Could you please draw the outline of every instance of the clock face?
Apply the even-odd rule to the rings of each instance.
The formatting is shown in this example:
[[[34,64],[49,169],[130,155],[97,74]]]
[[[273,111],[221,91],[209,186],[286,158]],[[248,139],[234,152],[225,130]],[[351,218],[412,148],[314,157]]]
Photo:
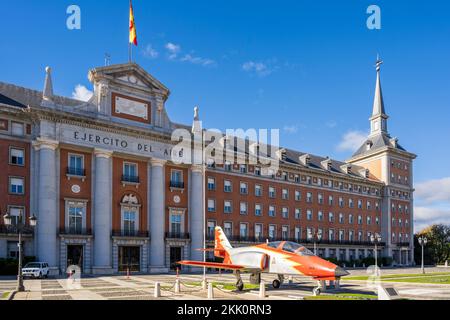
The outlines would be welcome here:
[[[173,201],[178,204],[179,203],[181,202],[181,198],[177,195],[175,197],[174,195]]]
[[[72,185],[71,190],[72,192],[76,194],[80,193],[81,189],[80,186],[75,184],[76,185]]]

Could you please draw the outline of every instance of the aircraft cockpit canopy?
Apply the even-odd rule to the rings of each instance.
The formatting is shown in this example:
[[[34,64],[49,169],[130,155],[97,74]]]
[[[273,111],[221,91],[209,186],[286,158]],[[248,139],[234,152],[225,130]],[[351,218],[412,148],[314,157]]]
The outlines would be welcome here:
[[[297,243],[288,241],[283,241],[285,242],[279,241],[275,241],[277,242],[271,242],[267,244],[268,246],[276,249],[280,249],[280,248],[284,251],[297,254],[297,255],[304,256],[314,256],[314,254],[309,250],[305,247]]]

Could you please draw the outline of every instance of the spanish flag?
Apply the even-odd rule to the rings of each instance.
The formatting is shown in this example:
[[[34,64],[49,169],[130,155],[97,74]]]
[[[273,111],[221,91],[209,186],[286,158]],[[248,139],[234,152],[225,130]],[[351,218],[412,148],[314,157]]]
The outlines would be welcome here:
[[[135,23],[134,18],[133,9],[131,0],[130,1],[130,5],[129,32],[129,42],[130,44],[134,44],[136,46],[138,45],[137,40],[137,36]]]

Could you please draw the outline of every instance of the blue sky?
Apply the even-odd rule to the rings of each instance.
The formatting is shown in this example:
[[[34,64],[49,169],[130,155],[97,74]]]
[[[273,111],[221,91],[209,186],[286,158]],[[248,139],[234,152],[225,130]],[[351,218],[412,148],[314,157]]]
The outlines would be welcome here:
[[[450,154],[447,141],[450,136],[450,21],[448,17],[449,1],[363,0],[333,1],[213,1],[209,0],[177,1],[133,0],[139,45],[135,52],[136,61],[168,87],[172,93],[166,107],[173,122],[191,123],[193,106],[200,105],[200,114],[205,126],[217,128],[281,128],[281,145],[343,160],[351,155],[351,147],[368,129],[375,82],[374,63],[378,52],[383,60],[382,81],[391,134],[399,138],[402,145],[419,156],[415,165],[415,177],[418,191],[416,205],[418,222],[450,221],[450,166],[445,165]],[[127,62],[128,20],[128,1],[64,1],[31,1],[18,0],[8,2],[8,9],[1,10],[0,26],[2,33],[0,56],[1,81],[42,90],[45,65],[52,66],[55,92],[60,95],[71,96],[77,84],[92,89],[87,79],[87,69],[103,65],[106,51],[111,55],[111,63]],[[369,30],[366,26],[366,8],[375,3],[381,8],[382,30]],[[81,7],[81,30],[67,30],[66,25],[66,9],[71,3]]]

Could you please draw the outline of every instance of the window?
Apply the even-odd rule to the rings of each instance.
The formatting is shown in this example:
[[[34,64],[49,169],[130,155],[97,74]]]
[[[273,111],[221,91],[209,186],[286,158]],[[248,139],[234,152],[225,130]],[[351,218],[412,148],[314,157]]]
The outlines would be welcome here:
[[[324,203],[323,194],[319,193],[318,196],[318,202],[319,204],[323,204]]]
[[[263,237],[263,225],[261,224],[255,224],[255,238],[257,241],[261,241]]]
[[[348,218],[349,224],[353,224],[354,220],[353,219],[353,215],[351,214],[350,213]]]
[[[294,177],[294,181],[297,183],[301,182],[300,181],[300,176],[299,175],[295,175]]]
[[[367,225],[371,225],[372,223],[372,218],[369,216],[368,215],[366,219],[367,221]]]
[[[339,223],[343,224],[344,222],[344,215],[341,213],[339,213]]]
[[[320,211],[318,213],[318,221],[323,221],[323,217],[324,219],[323,214],[323,213],[324,212]]]
[[[301,192],[297,190],[295,192],[295,200],[297,201],[301,201]]]
[[[333,196],[330,195],[328,200],[328,204],[331,206],[333,206],[334,199]]]
[[[233,234],[232,230],[233,230],[232,226],[232,222],[224,222],[224,232],[227,237],[231,237]]]
[[[24,136],[24,125],[23,123],[13,122],[11,124],[11,131],[12,135],[19,136]]]
[[[295,227],[295,231],[294,236],[296,241],[298,242],[301,238],[301,228],[297,227]]]
[[[232,205],[231,201],[227,200],[225,201],[224,202],[224,213],[232,213]]]
[[[312,203],[312,194],[313,193],[309,192],[307,194],[306,202],[308,203]]]
[[[339,197],[339,207],[343,208],[344,206],[344,199],[341,197]]]
[[[255,204],[255,215],[258,216],[262,216],[262,209],[260,204]]]
[[[362,209],[362,200],[358,200],[358,209]]]
[[[307,210],[307,220],[310,221],[313,219],[313,215],[312,210]]]
[[[362,231],[358,231],[358,241],[361,242],[363,237]]]
[[[307,231],[307,240],[312,240],[313,238],[313,232],[312,228],[309,228],[308,226]]]
[[[349,231],[349,235],[348,233],[349,239],[349,241],[352,242],[354,241],[354,231],[350,230]]]
[[[248,224],[246,223],[240,223],[240,237],[241,239],[245,239],[248,238]]]
[[[259,167],[255,167],[254,172],[256,176],[261,176],[261,168]]]
[[[289,227],[287,226],[282,226],[282,238],[283,240],[287,240],[289,237]]]
[[[335,240],[335,236],[334,231],[335,230],[331,229],[330,228],[328,236],[328,240],[332,241]]]
[[[214,221],[209,220],[207,223],[207,237],[211,239],[213,239],[215,235],[215,230],[216,222]]]
[[[207,162],[207,167],[210,168],[215,168],[215,161],[212,159],[208,159]]]
[[[269,225],[269,239],[271,240],[275,239],[276,235],[276,226],[274,225]]]
[[[10,148],[10,164],[14,165],[23,166],[24,164],[24,149],[12,148]]]
[[[282,210],[282,216],[284,219],[288,219],[289,215],[289,209],[287,207],[283,207]]]
[[[85,175],[84,170],[84,158],[82,155],[70,154],[69,155],[69,161],[68,174],[70,175],[79,176],[83,176]]]
[[[334,214],[331,212],[330,211],[328,217],[329,215],[329,222],[334,222]]]
[[[295,210],[295,218],[296,220],[300,220],[301,218],[301,209],[297,208]]]
[[[230,171],[232,170],[232,166],[230,162],[225,162],[225,163],[224,167],[225,171]]]
[[[358,225],[361,225],[362,223],[362,216],[360,215],[358,215]]]
[[[240,185],[240,193],[245,195],[246,194],[248,193],[248,187],[247,183],[241,182]]]
[[[23,221],[25,214],[24,216],[24,212],[25,212],[23,207],[9,207],[8,210],[11,217],[11,221],[12,225],[17,225],[22,221]]]
[[[247,213],[247,203],[245,202],[240,202],[240,214],[242,215],[246,215]]]
[[[179,170],[171,170],[171,179],[170,181],[171,187],[176,188],[184,188],[183,177],[183,171]]]
[[[208,190],[212,191],[215,190],[215,178],[208,177]]]
[[[339,230],[339,241],[344,241],[345,239],[345,235],[344,230]]]
[[[274,187],[269,187],[269,198],[275,198],[276,194],[275,189]]]
[[[376,202],[375,205],[376,211],[379,211],[380,209],[379,202]]]
[[[216,203],[214,199],[208,199],[208,212],[215,212],[216,210]]]
[[[247,165],[243,164],[241,164],[240,167],[240,173],[244,173],[243,174],[247,173]]]
[[[354,206],[354,204],[353,199],[350,198],[348,202],[349,202],[349,208],[353,208]]]
[[[131,182],[138,182],[137,176],[138,178],[137,169],[137,165],[134,163],[127,163],[125,162],[123,166],[123,176],[122,181]]]
[[[232,192],[232,185],[231,181],[227,180],[224,180],[224,192]]]
[[[70,201],[67,203],[68,217],[68,224],[67,226],[69,230],[68,231],[72,234],[81,234],[83,229],[83,221],[85,216],[86,208],[86,204],[82,202],[74,202]]]
[[[375,220],[377,225],[381,224],[380,223],[379,217],[376,217]]]
[[[123,208],[122,216],[123,230],[123,235],[128,236],[126,235],[131,235],[135,234],[136,229],[137,225],[136,221],[137,217],[137,212],[133,209],[135,208]],[[177,215],[172,215],[170,220],[171,224],[171,231],[173,232],[174,228],[172,224],[179,227],[181,226],[181,216]],[[179,217],[180,221],[177,220]]]
[[[289,192],[288,189],[282,189],[282,199],[287,200],[288,200],[289,196]]]
[[[24,178],[12,177],[10,177],[9,182],[10,188],[9,186],[10,193],[15,194],[20,194],[20,195],[24,194]]]
[[[271,217],[275,217],[276,215],[276,211],[274,206],[269,206],[269,216]]]
[[[367,206],[367,210],[371,210],[372,209],[371,202],[369,201],[367,201],[366,206]]]
[[[262,186],[260,185],[255,185],[255,196],[260,197],[262,196]]]
[[[402,227],[402,219],[399,219],[398,224],[399,227]]]

